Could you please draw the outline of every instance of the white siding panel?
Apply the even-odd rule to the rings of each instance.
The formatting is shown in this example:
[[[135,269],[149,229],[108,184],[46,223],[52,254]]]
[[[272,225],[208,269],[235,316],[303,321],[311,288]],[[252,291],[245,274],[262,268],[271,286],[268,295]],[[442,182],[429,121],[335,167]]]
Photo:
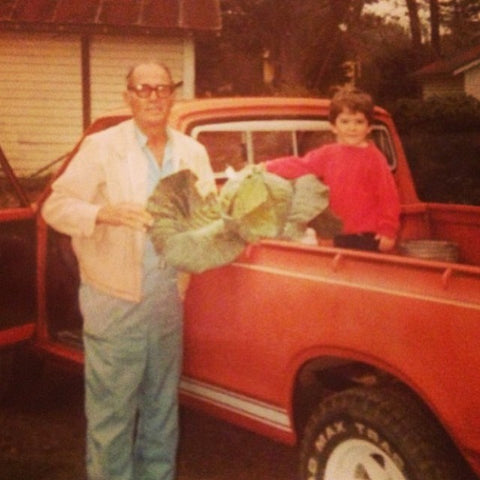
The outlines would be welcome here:
[[[121,37],[96,36],[92,39],[91,48],[91,84],[92,106],[92,119],[110,110],[124,106],[122,95],[125,88],[125,77],[130,67],[142,61],[157,60],[166,64],[171,70],[175,81],[184,80],[184,63],[185,51],[189,46],[188,42],[181,38],[177,38]],[[178,99],[184,95],[181,89],[178,93]],[[190,74],[188,81],[193,82]],[[190,92],[192,86],[188,86]]]
[[[184,59],[183,76],[183,97],[186,99],[190,99],[194,98],[195,94],[195,44],[192,38],[186,38],[185,41]]]
[[[427,79],[423,85],[423,97],[426,98],[433,96],[446,96],[464,93],[464,80],[463,75],[460,75],[456,77],[447,77],[435,79]]]
[[[479,100],[480,100],[480,66],[478,66],[465,73],[465,83],[466,93],[473,96]]]
[[[70,35],[34,34],[3,32],[0,36],[0,143],[12,165],[19,175],[28,175],[38,170],[70,150],[82,132],[81,68],[80,61],[80,42],[78,37]]]

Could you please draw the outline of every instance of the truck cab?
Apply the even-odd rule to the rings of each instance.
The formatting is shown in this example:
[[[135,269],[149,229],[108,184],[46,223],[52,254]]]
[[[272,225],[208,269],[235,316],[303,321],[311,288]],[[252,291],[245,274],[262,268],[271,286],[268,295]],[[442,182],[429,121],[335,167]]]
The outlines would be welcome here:
[[[480,473],[480,425],[476,413],[480,406],[480,388],[477,378],[480,367],[480,351],[474,346],[480,323],[480,250],[480,208],[475,206],[431,204],[418,200],[403,148],[389,113],[377,107],[371,138],[384,153],[399,190],[402,205],[400,238],[395,252],[386,254],[339,249],[319,241],[313,245],[269,239],[249,246],[233,263],[193,275],[185,300],[185,359],[180,394],[184,403],[273,439],[300,447],[299,469],[302,480],[352,478],[407,480],[471,479]],[[38,213],[49,192],[48,187],[32,204],[3,156],[2,164],[5,199],[1,199],[0,275],[7,283],[0,296],[0,363],[7,371],[8,359],[15,346],[31,348],[40,358],[53,358],[73,368],[82,369],[82,318],[78,306],[78,269],[69,238],[49,228]],[[230,171],[283,155],[300,155],[332,139],[327,118],[329,101],[320,99],[282,98],[226,98],[178,102],[171,114],[171,125],[201,141],[207,148],[220,189]],[[118,111],[97,119],[84,135],[99,131],[129,118],[128,112]],[[81,139],[55,174],[61,174],[81,143]]]

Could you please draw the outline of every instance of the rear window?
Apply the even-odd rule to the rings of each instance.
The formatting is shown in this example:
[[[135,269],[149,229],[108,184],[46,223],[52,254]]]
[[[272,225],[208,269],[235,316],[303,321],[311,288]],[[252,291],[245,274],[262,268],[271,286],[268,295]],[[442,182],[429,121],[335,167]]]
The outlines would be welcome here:
[[[271,119],[273,120],[251,120],[227,122],[214,124],[198,125],[192,129],[191,135],[205,145],[210,157],[215,175],[220,178],[224,176],[226,169],[231,168],[239,170],[249,164],[254,164],[278,157],[290,155],[302,156],[311,150],[324,144],[333,142],[334,138],[329,126],[329,122],[323,119],[313,119],[303,120],[299,119],[285,120]],[[391,169],[395,168],[396,160],[392,143],[388,130],[383,124],[373,125],[371,137],[386,157]]]

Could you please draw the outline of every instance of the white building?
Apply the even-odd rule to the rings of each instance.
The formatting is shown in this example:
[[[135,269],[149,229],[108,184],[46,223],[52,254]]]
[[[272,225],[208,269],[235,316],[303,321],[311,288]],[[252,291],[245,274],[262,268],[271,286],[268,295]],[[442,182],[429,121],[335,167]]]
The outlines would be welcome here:
[[[462,93],[472,96],[480,100],[480,44],[455,56],[439,60],[427,65],[416,72],[414,76],[421,82],[423,99],[434,95],[443,96]]]
[[[122,106],[125,73],[131,65],[146,59],[158,59],[170,66],[175,81],[184,80],[182,90],[178,92],[178,97],[189,98],[195,95],[195,36],[200,33],[214,33],[221,28],[219,0],[80,0],[1,0],[0,10],[0,145],[18,175],[27,175],[37,171],[69,151],[91,120],[101,113]]]

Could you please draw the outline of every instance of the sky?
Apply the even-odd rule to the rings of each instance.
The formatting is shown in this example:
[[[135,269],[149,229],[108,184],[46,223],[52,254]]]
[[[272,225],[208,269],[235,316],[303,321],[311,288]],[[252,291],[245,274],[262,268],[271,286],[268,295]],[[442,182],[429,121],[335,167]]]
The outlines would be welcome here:
[[[398,22],[404,26],[408,26],[409,22],[408,13],[405,3],[405,0],[380,0],[379,2],[371,5],[366,5],[363,10],[366,12],[372,11],[370,12],[387,17],[394,21]],[[420,8],[419,14],[422,19],[425,19],[425,16],[429,14],[424,10]]]
[[[393,19],[397,19],[402,23],[408,21],[408,17],[406,8],[404,5],[405,2],[401,2],[393,0],[382,0],[376,4],[370,5],[366,5],[363,10],[367,12],[370,11],[378,15],[387,16]]]

